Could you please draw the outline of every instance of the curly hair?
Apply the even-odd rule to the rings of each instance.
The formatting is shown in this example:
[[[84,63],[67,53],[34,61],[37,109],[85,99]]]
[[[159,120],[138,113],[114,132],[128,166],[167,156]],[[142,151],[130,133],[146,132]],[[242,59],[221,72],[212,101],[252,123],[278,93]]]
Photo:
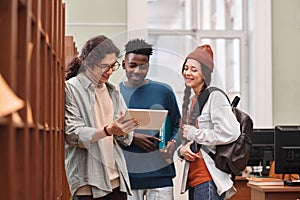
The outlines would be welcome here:
[[[74,57],[68,64],[66,68],[67,69],[66,72],[66,80],[70,80],[69,79],[76,76],[79,72],[79,70],[83,68],[80,68],[81,64],[81,59],[78,57]]]
[[[153,53],[153,49],[151,44],[149,44],[142,39],[140,39],[136,38],[138,39],[133,39],[127,42],[127,44],[125,44],[125,55],[129,54],[130,53],[145,55],[149,57]]]
[[[68,65],[68,70],[66,76],[66,80],[67,80],[77,75],[79,72],[84,71],[86,67],[92,67],[98,62],[104,58],[107,54],[115,53],[117,58],[118,57],[120,56],[120,51],[114,44],[111,39],[110,39],[103,35],[99,35],[91,38],[86,42],[81,51],[81,53],[79,57],[74,57]]]

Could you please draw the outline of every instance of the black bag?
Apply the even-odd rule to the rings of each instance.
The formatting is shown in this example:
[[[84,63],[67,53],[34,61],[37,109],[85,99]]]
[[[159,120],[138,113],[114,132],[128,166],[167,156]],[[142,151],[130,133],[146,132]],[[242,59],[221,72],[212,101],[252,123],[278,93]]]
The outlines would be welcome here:
[[[249,115],[240,110],[236,107],[238,103],[240,98],[236,96],[232,103],[232,110],[237,119],[240,124],[240,135],[237,140],[231,143],[224,145],[216,145],[216,153],[214,154],[211,152],[204,146],[201,147],[201,145],[194,142],[191,146],[191,151],[196,152],[201,148],[206,152],[214,159],[216,167],[224,172],[235,175],[239,175],[245,168],[247,164],[250,154],[252,144],[251,139],[253,131],[253,122]],[[228,97],[225,92],[218,88],[214,87],[209,87],[200,94],[198,98],[199,112],[193,112],[192,117],[192,123],[196,121],[197,116],[201,115],[203,107],[207,100],[211,92],[215,91],[219,91],[223,93],[227,98],[230,103],[230,101]]]

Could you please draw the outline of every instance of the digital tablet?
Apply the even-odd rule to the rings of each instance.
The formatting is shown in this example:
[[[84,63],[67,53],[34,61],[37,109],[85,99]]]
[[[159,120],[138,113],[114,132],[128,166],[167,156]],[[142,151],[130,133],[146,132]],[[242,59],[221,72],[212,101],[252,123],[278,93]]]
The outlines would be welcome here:
[[[143,109],[127,109],[125,113],[124,121],[129,120],[127,119],[135,118],[139,120],[140,124],[139,128],[137,129],[146,130],[160,130],[168,113],[168,111],[166,110],[161,110]]]

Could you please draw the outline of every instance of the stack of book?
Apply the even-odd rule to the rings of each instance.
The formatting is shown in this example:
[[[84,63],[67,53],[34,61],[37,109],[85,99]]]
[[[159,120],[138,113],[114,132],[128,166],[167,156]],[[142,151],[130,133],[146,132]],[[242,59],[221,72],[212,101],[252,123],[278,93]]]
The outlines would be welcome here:
[[[271,177],[250,177],[248,178],[248,182],[249,184],[258,185],[284,185],[284,181],[280,179]]]

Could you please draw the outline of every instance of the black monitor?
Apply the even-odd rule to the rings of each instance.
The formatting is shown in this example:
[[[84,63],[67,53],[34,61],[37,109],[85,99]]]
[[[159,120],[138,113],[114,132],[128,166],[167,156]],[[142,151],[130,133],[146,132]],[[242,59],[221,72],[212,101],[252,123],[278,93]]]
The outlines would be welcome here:
[[[253,168],[251,174],[258,175],[269,175],[270,166],[272,161],[274,161],[274,129],[272,128],[260,128],[258,129],[253,129],[253,134],[251,139],[252,143],[252,145],[249,159],[247,165],[247,166],[251,166]]]
[[[275,129],[275,173],[282,174],[300,174],[300,126],[276,126]]]

